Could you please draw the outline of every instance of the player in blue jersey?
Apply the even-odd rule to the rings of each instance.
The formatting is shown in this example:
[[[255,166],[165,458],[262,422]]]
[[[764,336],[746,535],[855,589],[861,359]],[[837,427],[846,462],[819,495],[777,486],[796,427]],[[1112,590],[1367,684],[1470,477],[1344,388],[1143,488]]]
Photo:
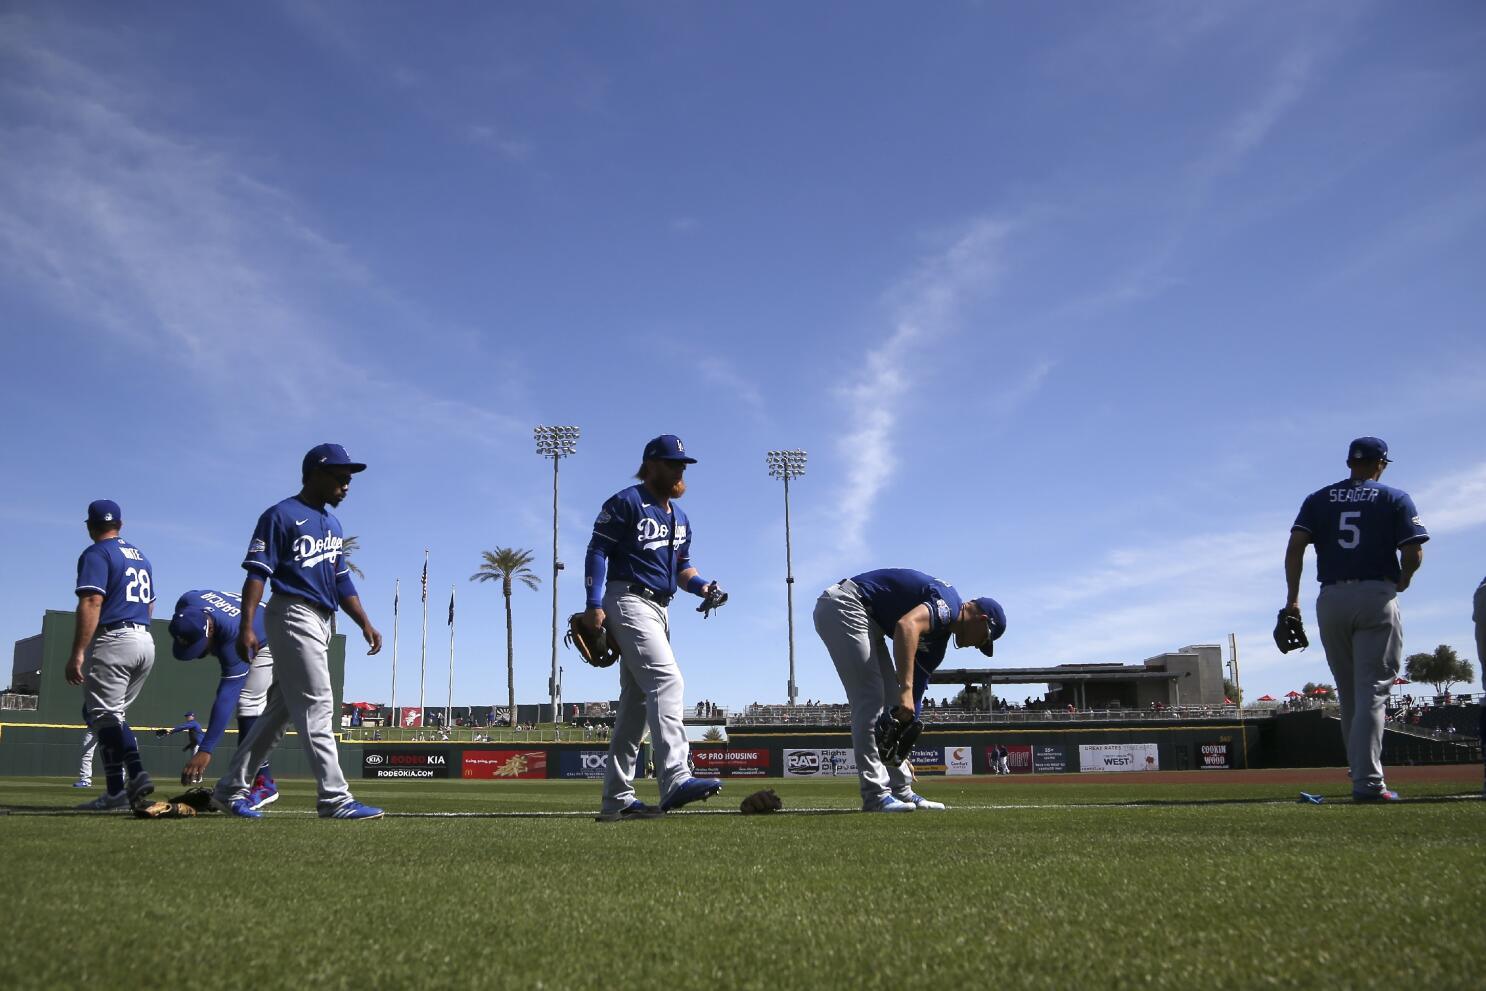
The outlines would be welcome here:
[[[79,808],[100,811],[126,808],[153,793],[154,786],[142,763],[138,743],[126,720],[126,712],[141,690],[154,662],[154,642],[149,630],[155,596],[152,568],[142,552],[119,536],[123,520],[119,506],[109,499],[90,503],[86,523],[92,543],[78,559],[76,591],[78,598],[75,635],[65,674],[68,684],[84,686],[84,713],[87,724],[97,734],[103,753],[107,785],[105,794]]]
[[[180,733],[186,733],[188,738],[186,746],[182,748],[184,752],[194,755],[198,752],[204,735],[203,729],[197,720],[194,711],[189,711],[184,714],[184,722],[168,729],[156,729],[156,735],[160,737],[166,737]]]
[[[943,810],[945,806],[916,794],[909,760],[886,768],[878,756],[875,729],[884,712],[903,723],[919,716],[931,673],[940,666],[952,635],[958,647],[976,647],[987,656],[992,656],[995,642],[1007,628],[1004,610],[993,598],[985,597],[963,601],[953,585],[911,569],[885,569],[866,572],[832,585],[819,596],[814,612],[814,624],[831,657],[844,686],[851,709],[852,737],[864,812],[908,812],[916,809]],[[891,652],[885,642],[888,635],[892,637]]]
[[[1430,538],[1409,495],[1378,480],[1390,462],[1387,444],[1375,437],[1360,437],[1350,444],[1347,460],[1350,477],[1313,492],[1304,501],[1292,527],[1283,565],[1288,589],[1284,613],[1298,616],[1305,547],[1315,545],[1320,589],[1316,609],[1320,638],[1337,687],[1354,799],[1361,801],[1395,801],[1399,796],[1386,787],[1381,760],[1386,701],[1402,659],[1402,625],[1396,597],[1407,589],[1423,558],[1423,544]]]
[[[676,503],[686,490],[684,471],[697,460],[688,456],[679,437],[664,434],[646,444],[637,477],[639,482],[606,500],[597,517],[585,561],[586,619],[593,631],[605,626],[620,648],[620,698],[605,768],[600,820],[647,819],[717,793],[723,787],[719,780],[692,777],[688,770],[689,749],[683,723],[683,680],[669,642],[669,605],[679,585],[696,596],[722,595],[716,583],[703,579],[690,559],[692,535],[688,518]],[[637,800],[633,785],[639,748],[648,721],[661,800],[658,808]]]
[[[302,491],[271,507],[260,516],[243,565],[248,573],[242,591],[242,611],[235,647],[238,658],[254,659],[258,652],[257,615],[267,581],[273,582],[273,595],[264,609],[263,626],[274,649],[274,685],[265,710],[240,744],[225,774],[215,785],[213,805],[238,817],[259,818],[264,813],[250,807],[250,777],[281,739],[292,721],[317,783],[317,811],[322,818],[367,819],[382,817],[384,811],[356,802],[341,771],[334,733],[333,689],[329,668],[329,648],[333,632],[332,619],[339,605],[359,627],[372,655],[381,651],[382,638],[365,613],[342,551],[344,538],[340,522],[328,510],[339,505],[348,493],[353,475],[367,467],[350,459],[342,445],[323,444],[311,449],[302,460]]]
[[[273,676],[273,660],[263,623],[263,610],[259,610],[254,621],[259,643],[258,652],[251,662],[244,661],[237,652],[236,642],[240,626],[243,599],[236,593],[195,589],[179,597],[170,626],[173,642],[172,653],[177,660],[190,661],[210,655],[216,658],[222,670],[208,725],[181,774],[182,785],[199,784],[235,712],[240,744],[245,739],[253,724],[264,711]],[[274,801],[279,796],[270,769],[266,763],[258,769],[248,797],[250,808],[258,809]]]

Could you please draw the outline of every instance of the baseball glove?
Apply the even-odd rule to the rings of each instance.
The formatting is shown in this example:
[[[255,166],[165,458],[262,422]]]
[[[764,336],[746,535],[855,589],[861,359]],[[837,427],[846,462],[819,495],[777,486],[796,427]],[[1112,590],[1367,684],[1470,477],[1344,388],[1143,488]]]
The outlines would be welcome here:
[[[596,636],[584,619],[585,614],[581,612],[570,615],[568,622],[568,630],[564,637],[564,643],[577,651],[586,663],[599,668],[608,668],[619,660],[621,655],[619,648],[607,631],[602,627]]]
[[[169,804],[186,806],[198,813],[211,812],[211,805],[212,789],[208,787],[195,787],[170,799]]]
[[[728,594],[722,590],[718,583],[712,582],[707,588],[702,598],[702,603],[697,607],[697,611],[702,613],[704,618],[709,618],[711,612],[723,606],[728,600]]]
[[[1310,645],[1304,629],[1302,618],[1299,614],[1290,613],[1282,609],[1279,613],[1273,633],[1274,641],[1282,654],[1297,649],[1303,650]]]
[[[740,812],[745,815],[773,813],[782,810],[782,801],[773,789],[769,788],[757,791],[744,798],[740,804]]]
[[[198,816],[197,810],[191,806],[181,802],[172,802],[161,801],[151,802],[145,801],[133,806],[132,810],[135,817],[145,819],[190,818]]]
[[[908,759],[915,743],[923,729],[923,722],[909,713],[907,720],[901,720],[895,716],[892,709],[884,711],[878,718],[875,728],[875,736],[879,759],[887,766],[895,766]]]

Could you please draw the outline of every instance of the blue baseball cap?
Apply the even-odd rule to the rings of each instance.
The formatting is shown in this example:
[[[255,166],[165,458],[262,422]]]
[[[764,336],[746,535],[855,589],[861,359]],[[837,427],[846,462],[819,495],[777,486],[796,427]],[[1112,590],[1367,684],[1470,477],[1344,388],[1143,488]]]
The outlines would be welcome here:
[[[301,468],[305,473],[315,469],[344,468],[352,474],[366,470],[367,464],[352,462],[343,446],[331,443],[325,443],[312,448],[304,457]]]
[[[207,611],[199,608],[186,608],[175,613],[169,624],[169,631],[172,637],[172,654],[177,660],[186,661],[198,659],[205,654],[210,645],[207,635]]]
[[[89,504],[86,522],[90,525],[107,524],[117,524],[122,522],[122,516],[121,511],[117,503],[111,500],[104,499],[94,501]]]
[[[994,641],[1004,634],[1006,627],[1006,619],[1004,611],[1000,604],[990,597],[981,597],[972,600],[987,618],[989,629],[989,637],[977,648],[987,657],[993,656]]]
[[[1348,461],[1358,461],[1377,460],[1390,463],[1387,444],[1379,438],[1370,436],[1364,436],[1353,440],[1349,447]]]
[[[643,456],[643,460],[655,459],[677,461],[689,464],[697,463],[695,459],[687,455],[683,444],[678,436],[667,434],[653,439],[646,445]]]

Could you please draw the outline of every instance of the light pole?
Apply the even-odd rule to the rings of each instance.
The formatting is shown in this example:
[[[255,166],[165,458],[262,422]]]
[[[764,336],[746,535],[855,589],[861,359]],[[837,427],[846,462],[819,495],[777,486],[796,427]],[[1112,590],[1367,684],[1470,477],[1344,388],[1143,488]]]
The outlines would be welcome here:
[[[789,673],[787,691],[789,706],[795,706],[797,697],[796,686],[792,588],[793,584],[790,527],[789,487],[791,479],[803,476],[808,454],[803,450],[776,450],[767,452],[767,463],[770,476],[784,480],[787,606],[789,649]]]
[[[558,574],[564,568],[558,557],[558,471],[561,458],[575,453],[580,430],[577,426],[547,426],[539,425],[533,429],[537,454],[553,461],[553,547],[552,594],[553,598],[551,640],[551,673],[549,685],[554,729],[559,722],[559,682],[557,656],[558,634]]]

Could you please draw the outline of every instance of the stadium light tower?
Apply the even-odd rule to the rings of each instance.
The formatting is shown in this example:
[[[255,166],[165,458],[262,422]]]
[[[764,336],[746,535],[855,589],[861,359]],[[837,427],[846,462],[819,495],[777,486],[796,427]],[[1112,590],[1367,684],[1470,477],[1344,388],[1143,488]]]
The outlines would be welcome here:
[[[791,479],[804,476],[807,454],[804,450],[776,450],[767,452],[767,463],[770,476],[784,480],[786,558],[786,575],[789,651],[789,671],[787,691],[789,705],[795,706],[797,697],[795,670],[795,657],[792,588],[793,584],[790,527],[789,487]]]
[[[555,731],[560,721],[560,688],[558,662],[558,576],[563,567],[558,557],[558,477],[560,460],[575,453],[581,430],[576,426],[549,426],[539,425],[534,428],[536,451],[540,456],[553,460],[553,512],[552,525],[553,547],[552,591],[553,601],[551,637],[551,670],[549,687]],[[517,714],[512,713],[513,726]]]

